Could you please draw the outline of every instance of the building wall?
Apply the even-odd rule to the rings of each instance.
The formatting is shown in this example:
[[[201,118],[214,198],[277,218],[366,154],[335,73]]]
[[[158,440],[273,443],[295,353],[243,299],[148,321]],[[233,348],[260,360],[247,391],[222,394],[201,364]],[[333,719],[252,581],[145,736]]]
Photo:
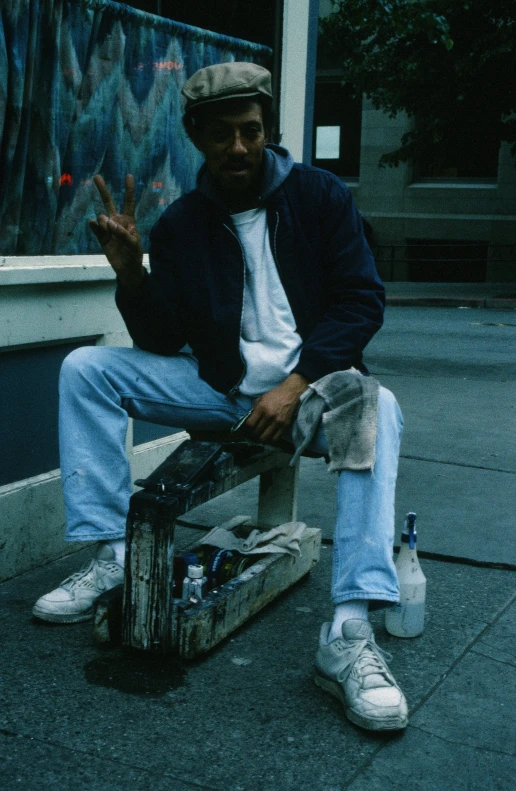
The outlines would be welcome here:
[[[412,238],[462,240],[484,240],[490,244],[514,245],[516,241],[516,169],[508,144],[503,144],[500,151],[497,177],[492,183],[474,182],[458,179],[454,181],[415,181],[411,165],[402,164],[397,168],[380,168],[378,164],[381,154],[395,147],[399,142],[401,135],[410,128],[408,118],[401,116],[393,120],[366,101],[363,107],[360,168],[360,175],[357,183],[351,187],[360,210],[372,225],[379,244],[388,245]],[[486,280],[493,282],[516,281],[516,261],[490,264],[488,260]],[[403,280],[407,278],[406,266],[400,264],[392,279]],[[386,270],[382,275],[391,278]]]

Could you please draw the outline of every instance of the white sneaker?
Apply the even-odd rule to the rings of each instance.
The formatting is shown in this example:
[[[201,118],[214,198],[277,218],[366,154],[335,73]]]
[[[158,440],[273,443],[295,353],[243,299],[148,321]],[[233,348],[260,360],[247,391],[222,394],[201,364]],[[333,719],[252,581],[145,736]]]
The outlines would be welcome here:
[[[347,717],[356,724],[368,730],[392,730],[405,728],[408,722],[408,710],[406,700],[386,664],[386,658],[391,659],[389,655],[382,651],[376,644],[371,624],[367,620],[351,619],[344,622],[342,629],[343,638],[337,638],[328,644],[328,637],[331,626],[330,622],[323,624],[320,636],[320,644],[316,656],[314,680],[316,684],[336,697],[342,702]]]
[[[39,598],[34,607],[32,612],[35,617],[47,621],[61,623],[74,623],[91,619],[93,615],[93,603],[99,595],[123,582],[124,576],[124,569],[114,561],[115,551],[106,543],[101,543],[95,557],[85,567],[62,582],[60,586],[51,592]]]

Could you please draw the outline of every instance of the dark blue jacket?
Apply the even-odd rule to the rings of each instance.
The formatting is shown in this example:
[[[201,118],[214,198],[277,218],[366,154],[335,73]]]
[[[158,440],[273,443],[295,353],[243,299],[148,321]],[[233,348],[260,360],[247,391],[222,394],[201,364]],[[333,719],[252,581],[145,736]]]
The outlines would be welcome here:
[[[278,146],[267,146],[260,204],[266,208],[272,252],[303,343],[299,362],[294,370],[314,381],[329,373],[354,366],[362,369],[362,350],[380,327],[383,319],[384,289],[376,271],[372,255],[363,235],[362,221],[348,189],[337,177],[323,170],[294,163],[288,152]],[[244,365],[239,349],[244,283],[243,251],[231,221],[231,216],[218,195],[208,172],[202,168],[196,190],[186,194],[169,206],[151,231],[149,253],[151,274],[146,276],[141,294],[136,298],[129,297],[120,287],[117,291],[117,303],[133,340],[140,349],[164,355],[173,355],[188,343],[199,363],[200,376],[219,392],[228,393],[238,385],[244,374]]]

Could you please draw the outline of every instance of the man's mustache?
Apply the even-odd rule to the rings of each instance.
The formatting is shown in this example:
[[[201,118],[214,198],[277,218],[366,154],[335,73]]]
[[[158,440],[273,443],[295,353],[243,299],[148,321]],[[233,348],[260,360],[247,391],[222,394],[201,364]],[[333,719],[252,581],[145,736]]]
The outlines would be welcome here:
[[[244,168],[248,169],[252,166],[247,160],[244,159],[240,160],[231,160],[227,161],[224,167],[230,169],[240,169]]]

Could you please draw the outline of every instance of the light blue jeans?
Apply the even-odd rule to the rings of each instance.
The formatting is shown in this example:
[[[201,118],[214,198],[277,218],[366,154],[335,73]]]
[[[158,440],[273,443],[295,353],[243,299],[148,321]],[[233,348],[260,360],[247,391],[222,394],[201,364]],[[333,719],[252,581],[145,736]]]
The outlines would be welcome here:
[[[124,538],[131,487],[131,475],[125,445],[128,417],[186,429],[228,429],[251,408],[253,399],[243,395],[226,396],[214,390],[198,376],[197,363],[191,355],[181,353],[171,357],[160,356],[136,349],[112,347],[80,347],[66,358],[61,369],[59,426],[61,470],[67,522],[66,541],[110,540]],[[369,599],[372,607],[398,601],[399,591],[392,555],[394,532],[394,500],[400,439],[403,423],[398,404],[390,391],[380,388],[375,472],[340,472],[337,484],[337,516],[334,543],[332,598],[334,604],[354,599]],[[326,452],[324,432],[321,426],[311,449]]]

